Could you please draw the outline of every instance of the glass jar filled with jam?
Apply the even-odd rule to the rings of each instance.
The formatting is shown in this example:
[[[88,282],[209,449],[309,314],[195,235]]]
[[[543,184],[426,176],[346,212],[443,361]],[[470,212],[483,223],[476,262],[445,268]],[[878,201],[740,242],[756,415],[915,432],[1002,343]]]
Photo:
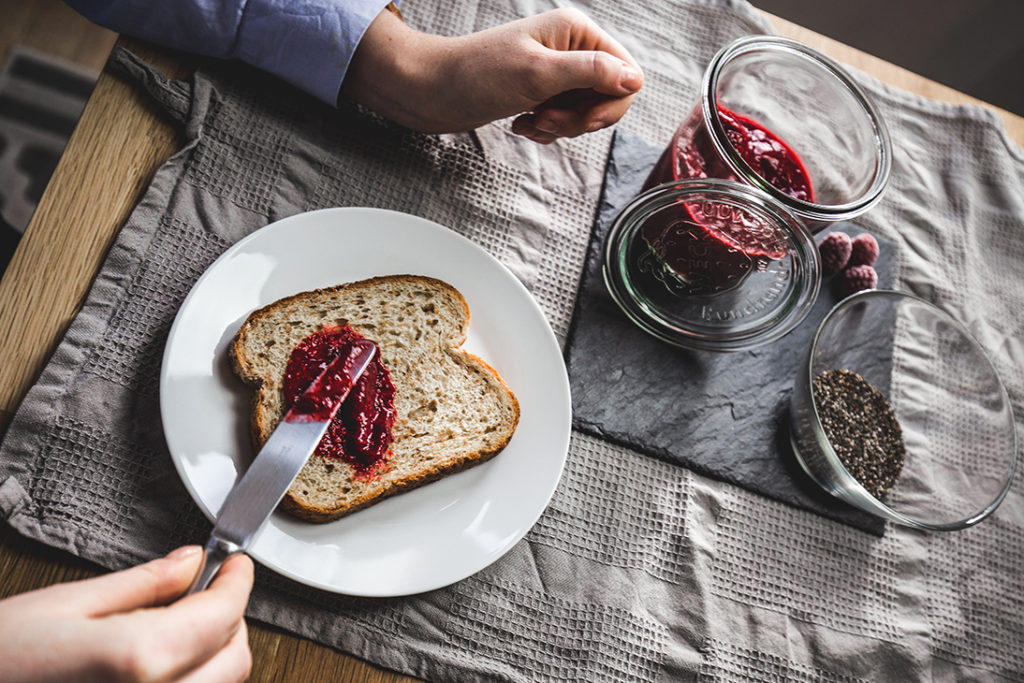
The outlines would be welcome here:
[[[702,81],[700,101],[679,127],[645,183],[645,190],[663,183],[689,179],[722,178],[759,188],[800,218],[815,233],[831,223],[860,215],[878,202],[889,179],[892,161],[891,140],[878,110],[857,83],[837,63],[799,42],[774,37],[754,36],[739,39],[723,48],[707,67]]]
[[[610,295],[629,318],[642,329],[669,344],[697,350],[734,351],[752,348],[782,338],[807,316],[820,288],[820,257],[811,233],[794,214],[762,190],[730,180],[707,179],[663,183],[641,194],[619,213],[609,230],[604,247],[603,276]]]

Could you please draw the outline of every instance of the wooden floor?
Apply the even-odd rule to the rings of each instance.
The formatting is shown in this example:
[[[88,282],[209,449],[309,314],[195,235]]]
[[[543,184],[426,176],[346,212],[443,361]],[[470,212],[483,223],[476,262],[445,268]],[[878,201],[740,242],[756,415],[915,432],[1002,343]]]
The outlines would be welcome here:
[[[5,63],[11,47],[18,45],[40,51],[77,64],[98,73],[104,64],[116,38],[115,33],[91,23],[72,9],[61,0],[0,0],[0,64]]]

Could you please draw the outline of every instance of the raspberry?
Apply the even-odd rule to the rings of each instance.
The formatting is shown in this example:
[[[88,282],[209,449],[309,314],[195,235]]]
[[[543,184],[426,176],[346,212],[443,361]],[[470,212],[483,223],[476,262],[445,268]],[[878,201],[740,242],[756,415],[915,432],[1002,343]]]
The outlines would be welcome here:
[[[818,249],[821,256],[822,265],[827,272],[838,272],[846,266],[852,252],[852,243],[850,237],[844,232],[833,232],[825,237],[819,245]]]
[[[865,265],[872,266],[876,260],[879,254],[879,246],[875,238],[870,233],[862,233],[852,240],[852,245],[851,254],[847,266]]]
[[[838,283],[840,294],[845,297],[862,290],[873,289],[876,287],[878,279],[877,274],[873,267],[869,265],[858,265],[848,267],[843,271]]]

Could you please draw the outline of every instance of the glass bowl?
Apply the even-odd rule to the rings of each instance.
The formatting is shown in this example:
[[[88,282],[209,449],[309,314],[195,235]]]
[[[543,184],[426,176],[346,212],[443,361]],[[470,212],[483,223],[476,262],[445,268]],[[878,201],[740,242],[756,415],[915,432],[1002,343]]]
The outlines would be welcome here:
[[[812,479],[834,496],[858,508],[898,524],[929,530],[957,530],[976,524],[997,509],[1011,485],[1017,461],[1017,439],[1010,401],[993,365],[965,326],[940,308],[911,294],[871,289],[848,297],[835,306],[819,325],[797,377],[790,404],[791,440],[798,461]],[[888,445],[884,459],[872,461],[874,445],[893,436],[889,419],[862,385],[862,379],[877,389],[889,404],[900,428],[905,449],[900,470],[891,455],[899,450],[898,439]],[[896,474],[895,483],[884,492],[884,478]],[[837,371],[855,372],[861,379]]]

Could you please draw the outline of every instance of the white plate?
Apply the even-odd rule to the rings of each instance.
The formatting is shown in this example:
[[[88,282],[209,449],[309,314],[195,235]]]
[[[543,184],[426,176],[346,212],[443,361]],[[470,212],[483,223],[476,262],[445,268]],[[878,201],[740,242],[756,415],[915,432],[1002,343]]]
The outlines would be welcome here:
[[[232,373],[225,349],[249,312],[290,294],[380,275],[408,273],[435,277],[453,284],[467,299],[472,316],[466,349],[482,357],[502,375],[520,401],[521,419],[512,441],[500,455],[486,463],[328,524],[309,524],[276,512],[251,544],[250,556],[273,570],[308,585],[350,595],[391,596],[412,594],[439,588],[469,576],[498,559],[530,529],[545,508],[559,480],[568,449],[571,415],[568,381],[559,346],[543,314],[530,294],[504,266],[471,241],[440,225],[403,213],[367,208],[336,208],[296,215],[264,227],[231,247],[203,274],[185,300],[172,326],[163,359],[160,390],[161,413],[167,442],[177,470],[193,498],[211,521],[234,483],[253,458],[247,430],[248,392]]]

